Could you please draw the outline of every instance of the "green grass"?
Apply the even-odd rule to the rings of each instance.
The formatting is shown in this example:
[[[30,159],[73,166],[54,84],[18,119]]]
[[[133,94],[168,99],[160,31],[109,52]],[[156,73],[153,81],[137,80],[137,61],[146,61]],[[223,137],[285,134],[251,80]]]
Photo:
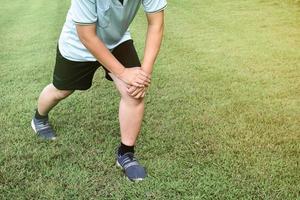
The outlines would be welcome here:
[[[85,92],[77,92],[63,102],[52,111],[51,116],[52,123],[59,134],[59,140],[52,142],[44,142],[36,138],[30,126],[30,122],[40,90],[51,81],[57,41],[70,1],[54,0],[45,2],[39,0],[17,1],[2,0],[0,10],[0,85],[0,199],[221,199],[300,199],[300,89],[300,30],[299,26],[300,12],[299,1],[261,0],[182,0],[178,1],[170,0],[166,14],[166,26],[165,37],[160,56],[155,67],[152,86],[146,100],[147,104],[142,133],[137,146],[138,154],[141,161],[147,168],[150,176],[146,181],[136,184],[126,181],[114,163],[114,149],[119,142],[117,113],[119,98],[112,84],[104,79],[102,70],[96,73],[93,87]],[[132,32],[138,51],[142,53],[146,24],[144,14],[140,12],[132,27]]]

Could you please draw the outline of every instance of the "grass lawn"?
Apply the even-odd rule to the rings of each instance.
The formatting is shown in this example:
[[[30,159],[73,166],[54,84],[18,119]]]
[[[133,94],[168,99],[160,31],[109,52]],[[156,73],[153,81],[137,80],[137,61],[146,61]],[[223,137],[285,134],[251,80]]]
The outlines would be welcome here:
[[[59,140],[52,142],[45,142],[38,139],[29,125],[41,89],[51,82],[57,42],[70,1],[66,0],[43,1],[39,0],[15,1],[1,0],[0,15],[0,166],[0,199],[173,199],[300,199],[300,29],[299,25],[300,13],[300,4],[291,0],[170,0],[166,14],[166,24],[165,37],[160,56],[156,64],[152,85],[146,100],[146,112],[141,136],[137,145],[137,154],[142,164],[146,166],[150,176],[146,181],[135,184],[127,181],[114,163],[115,149],[119,142],[119,131],[117,115],[119,98],[112,84],[104,79],[103,70],[99,70],[95,76],[93,87],[85,92],[77,92],[65,100],[51,112],[51,121],[58,133]],[[131,29],[137,49],[142,57],[146,20],[141,9]]]

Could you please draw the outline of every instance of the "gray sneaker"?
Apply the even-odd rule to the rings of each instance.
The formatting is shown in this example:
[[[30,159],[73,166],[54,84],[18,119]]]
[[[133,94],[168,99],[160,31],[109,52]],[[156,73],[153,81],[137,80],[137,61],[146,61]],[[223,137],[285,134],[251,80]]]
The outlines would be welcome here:
[[[36,134],[43,139],[48,140],[55,140],[56,138],[55,133],[49,122],[49,121],[48,117],[44,119],[38,119],[34,117],[33,118],[31,122],[31,125]]]
[[[134,181],[141,181],[145,179],[147,175],[147,174],[143,166],[141,166],[135,157],[133,153],[129,152],[122,156],[118,156],[117,154],[117,162],[116,160],[117,166],[119,166],[123,170],[125,175],[129,180]]]

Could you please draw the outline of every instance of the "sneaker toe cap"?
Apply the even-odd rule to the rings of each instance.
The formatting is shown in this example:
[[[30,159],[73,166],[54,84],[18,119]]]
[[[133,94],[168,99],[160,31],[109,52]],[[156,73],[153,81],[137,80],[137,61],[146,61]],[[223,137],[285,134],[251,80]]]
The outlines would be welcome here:
[[[56,140],[56,136],[51,132],[47,131],[42,131],[39,133],[37,134],[42,138],[46,140]]]
[[[147,177],[145,169],[142,167],[138,165],[135,166],[132,166],[126,169],[125,171],[126,175],[129,179],[135,181],[142,180]]]

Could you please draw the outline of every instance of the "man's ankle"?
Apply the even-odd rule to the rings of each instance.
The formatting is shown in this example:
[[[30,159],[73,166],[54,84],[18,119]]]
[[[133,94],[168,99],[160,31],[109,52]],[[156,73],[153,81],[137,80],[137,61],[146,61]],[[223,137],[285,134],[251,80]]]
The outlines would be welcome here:
[[[48,114],[46,115],[41,115],[38,111],[38,109],[36,109],[35,116],[36,119],[47,119],[48,118]]]
[[[118,156],[122,156],[127,153],[129,152],[134,153],[134,145],[132,146],[130,146],[123,144],[122,141],[118,149]]]

